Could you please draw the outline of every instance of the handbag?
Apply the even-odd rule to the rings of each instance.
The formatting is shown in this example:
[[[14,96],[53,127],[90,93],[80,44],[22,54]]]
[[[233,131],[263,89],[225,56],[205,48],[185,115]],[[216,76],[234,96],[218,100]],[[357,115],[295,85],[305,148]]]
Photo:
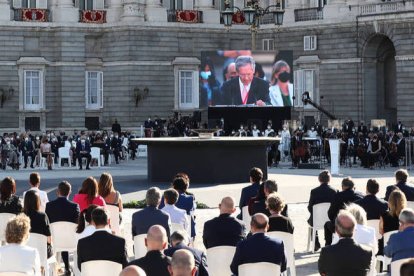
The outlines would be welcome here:
[[[47,257],[48,259],[52,257],[54,254],[52,244],[48,243],[47,244]]]

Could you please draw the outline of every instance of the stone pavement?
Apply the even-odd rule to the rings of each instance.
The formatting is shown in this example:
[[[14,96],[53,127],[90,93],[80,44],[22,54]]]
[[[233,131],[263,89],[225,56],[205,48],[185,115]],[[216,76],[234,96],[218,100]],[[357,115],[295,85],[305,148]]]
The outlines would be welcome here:
[[[318,185],[317,176],[320,170],[289,169],[287,164],[285,168],[270,168],[268,179],[275,179],[279,186],[279,191],[289,205],[289,214],[294,226],[295,252],[297,275],[318,275],[317,268],[318,253],[313,254],[306,251],[308,228],[306,221],[309,215],[306,207],[309,198],[310,190]],[[102,172],[107,171],[111,173],[115,179],[120,176],[138,177],[137,185],[133,192],[123,192],[123,183],[115,182],[115,187],[122,192],[124,202],[143,199],[147,188],[152,185],[156,185],[164,189],[168,187],[169,183],[160,183],[154,184],[145,182],[146,170],[146,159],[138,159],[138,160],[126,162],[108,167],[94,168],[90,171],[80,171],[74,168],[56,168],[52,171],[40,170],[42,179],[71,178],[85,178],[90,175],[99,176]],[[216,184],[208,185],[202,185],[192,184],[190,189],[195,195],[197,201],[207,204],[211,208],[196,211],[197,221],[197,237],[195,243],[196,248],[204,249],[202,242],[202,227],[204,222],[218,215],[217,207],[222,197],[230,195],[234,197],[238,203],[241,189],[249,183],[237,183],[220,185]],[[346,168],[341,170],[342,175],[333,177],[332,185],[339,190],[341,179],[345,176],[352,176],[356,184],[356,189],[364,193],[366,181],[370,178],[376,178],[381,186],[379,196],[384,197],[386,186],[394,183],[393,176],[394,168],[370,170],[359,168]],[[127,239],[130,256],[132,256],[132,239],[130,229],[131,216],[135,209],[126,209],[123,216],[124,220],[125,238]],[[0,171],[0,180],[9,174],[17,180],[27,180],[29,173],[34,170],[29,169],[16,171]],[[246,172],[246,181],[248,178],[248,172]]]

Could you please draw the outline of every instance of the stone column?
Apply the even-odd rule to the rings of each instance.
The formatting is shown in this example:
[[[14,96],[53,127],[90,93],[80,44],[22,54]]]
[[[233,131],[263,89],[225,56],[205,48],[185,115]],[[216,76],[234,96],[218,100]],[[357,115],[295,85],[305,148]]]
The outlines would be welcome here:
[[[123,7],[122,0],[108,0],[108,5],[107,14],[106,19],[107,17],[107,22],[116,22],[120,21],[123,11]]]
[[[143,22],[144,20],[144,7],[143,3],[137,0],[122,0],[123,8],[123,12],[121,16],[121,21],[130,21]]]
[[[10,16],[11,16],[10,4],[9,4],[8,0],[0,0],[0,21],[9,21],[11,20]]]
[[[146,0],[145,15],[146,21],[159,22],[167,22],[167,15],[166,8],[162,6],[161,1],[159,0]]]
[[[215,9],[214,5],[212,0],[195,0],[194,9],[195,10],[197,10],[202,11],[203,15],[203,22],[206,23],[219,24],[220,20],[220,14],[219,9]]]
[[[72,0],[60,0],[56,1],[53,1],[51,5],[52,21],[55,22],[79,22],[79,12],[77,8],[75,8]]]

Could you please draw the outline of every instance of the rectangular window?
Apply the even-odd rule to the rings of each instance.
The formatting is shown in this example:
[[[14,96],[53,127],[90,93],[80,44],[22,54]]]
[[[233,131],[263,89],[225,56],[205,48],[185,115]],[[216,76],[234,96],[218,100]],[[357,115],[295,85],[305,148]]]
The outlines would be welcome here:
[[[273,51],[274,49],[274,40],[272,39],[265,39],[261,40],[263,41],[263,50],[266,51]]]
[[[308,93],[309,91],[310,98],[315,101],[318,102],[317,97],[315,97],[315,87],[314,83],[315,77],[315,70],[309,69],[305,69],[301,70],[298,70],[294,71],[294,91],[295,97],[294,104],[297,108],[303,106],[302,97],[303,93],[307,91]]]
[[[32,110],[37,110],[42,108],[43,98],[43,72],[38,70],[25,70],[24,73],[24,93],[25,105],[25,109]]]
[[[82,10],[103,10],[104,8],[104,0],[76,0],[78,3],[79,9]]]
[[[86,108],[89,109],[96,109],[103,108],[103,72],[93,71],[87,71],[86,74],[85,90],[86,104]]]
[[[47,9],[47,0],[14,0],[13,2],[13,6],[16,8],[27,8],[36,9],[34,8],[41,9]]]
[[[181,108],[191,108],[193,104],[193,71],[180,71],[179,74],[179,103]]]
[[[317,49],[317,36],[315,35],[311,35],[313,36],[304,36],[304,51],[312,51]]]

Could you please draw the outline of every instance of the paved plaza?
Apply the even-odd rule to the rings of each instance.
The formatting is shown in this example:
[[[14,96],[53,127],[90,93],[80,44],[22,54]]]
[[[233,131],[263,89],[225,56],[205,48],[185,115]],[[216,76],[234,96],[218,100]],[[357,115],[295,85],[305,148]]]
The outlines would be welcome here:
[[[287,163],[285,167],[269,169],[269,179],[275,179],[279,186],[279,191],[289,205],[289,216],[294,224],[295,254],[297,275],[317,275],[317,261],[320,253],[313,254],[306,251],[308,228],[306,221],[309,215],[307,208],[310,190],[318,185],[317,176],[320,170],[290,169]],[[52,171],[40,170],[42,181],[41,188],[47,191],[51,199],[55,197],[55,190],[59,180],[67,179],[72,183],[74,194],[79,188],[83,179],[91,175],[97,177],[105,170],[113,175],[115,188],[122,193],[124,202],[144,199],[147,187],[157,186],[164,190],[170,183],[148,183],[146,176],[146,159],[140,159],[111,166],[98,168],[93,167],[91,171],[79,170],[75,168],[56,168]],[[197,231],[197,236],[195,244],[197,248],[204,249],[202,242],[202,227],[205,221],[217,216],[219,211],[217,207],[222,197],[229,195],[234,197],[238,203],[241,189],[246,186],[248,182],[242,183],[221,185],[217,184],[207,185],[199,185],[192,183],[190,190],[195,196],[197,201],[205,204],[211,208],[196,211]],[[376,178],[380,185],[379,197],[384,197],[386,186],[394,183],[393,174],[396,169],[390,168],[371,170],[359,168],[345,168],[340,171],[341,175],[333,177],[332,185],[339,190],[341,179],[345,176],[353,176],[358,191],[365,192],[366,181],[370,178]],[[22,169],[18,171],[0,171],[0,179],[10,175],[16,179],[17,185],[17,193],[21,196],[23,191],[28,188],[27,180],[30,172],[35,171],[31,169]],[[137,210],[131,209],[126,209],[123,216],[124,220],[125,237],[128,242],[130,256],[132,256],[132,239],[130,231],[131,214]],[[246,172],[246,182],[248,179],[248,172]],[[208,169],[208,163],[205,168]]]

